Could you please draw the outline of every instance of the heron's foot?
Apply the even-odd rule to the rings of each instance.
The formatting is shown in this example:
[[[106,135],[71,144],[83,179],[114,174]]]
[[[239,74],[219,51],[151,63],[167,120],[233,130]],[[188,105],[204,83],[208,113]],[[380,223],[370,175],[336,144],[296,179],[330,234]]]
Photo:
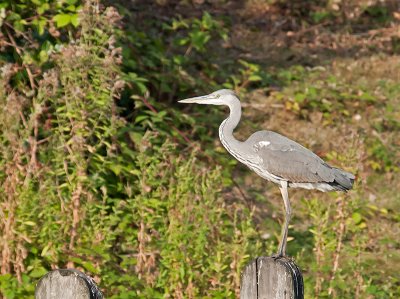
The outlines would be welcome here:
[[[272,254],[271,258],[275,259],[275,260],[283,258],[286,258],[286,256],[282,254],[278,253],[273,255]]]
[[[278,260],[282,260],[283,262],[287,262],[291,261],[294,262],[294,257],[289,256],[285,255],[273,254],[275,255],[269,256],[276,261]]]

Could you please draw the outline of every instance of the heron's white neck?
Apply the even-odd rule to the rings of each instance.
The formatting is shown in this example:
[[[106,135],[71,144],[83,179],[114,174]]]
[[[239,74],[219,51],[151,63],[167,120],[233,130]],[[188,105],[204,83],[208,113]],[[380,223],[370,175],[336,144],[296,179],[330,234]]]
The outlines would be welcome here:
[[[236,128],[240,120],[241,116],[241,106],[240,102],[237,98],[233,98],[228,104],[229,110],[230,108],[230,113],[229,117],[222,122],[219,128],[219,136],[222,143],[227,150],[232,154],[233,149],[240,147],[241,142],[234,137],[233,134],[234,129]]]

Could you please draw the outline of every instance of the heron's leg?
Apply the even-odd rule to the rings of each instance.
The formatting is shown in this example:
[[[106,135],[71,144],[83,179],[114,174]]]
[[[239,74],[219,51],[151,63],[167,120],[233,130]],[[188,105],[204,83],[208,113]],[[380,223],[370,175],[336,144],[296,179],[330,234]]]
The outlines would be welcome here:
[[[285,209],[285,222],[283,227],[282,228],[281,238],[278,251],[278,257],[285,256],[286,254],[286,248],[288,232],[289,223],[291,218],[291,211],[290,202],[288,196],[288,184],[286,181],[282,181],[281,184],[280,189],[284,203]]]

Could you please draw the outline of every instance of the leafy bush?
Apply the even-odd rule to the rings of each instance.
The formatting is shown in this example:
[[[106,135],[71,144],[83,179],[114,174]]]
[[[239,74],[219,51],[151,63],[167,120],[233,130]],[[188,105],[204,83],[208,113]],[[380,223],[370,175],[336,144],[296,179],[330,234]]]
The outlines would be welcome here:
[[[119,270],[102,269],[102,278],[111,298],[131,298],[163,298],[167,296],[175,298],[196,298],[204,296],[216,298],[233,298],[238,289],[241,266],[249,259],[249,253],[255,250],[257,242],[249,242],[255,235],[247,214],[241,211],[243,207],[228,205],[218,197],[221,177],[218,169],[211,171],[197,162],[194,156],[184,158],[175,156],[173,144],[167,143],[159,147],[150,147],[146,145],[141,148],[136,161],[138,165],[131,185],[125,185],[128,198],[115,200],[114,215],[110,215],[110,224],[117,239],[112,247],[117,259],[108,266]],[[145,137],[143,144],[149,143],[154,136]],[[137,278],[132,278],[132,273],[137,273]]]
[[[14,80],[16,80],[15,84],[24,84],[29,82],[31,89],[36,86],[36,78],[46,66],[49,62],[49,56],[61,46],[66,41],[64,35],[73,35],[74,29],[80,24],[79,13],[82,8],[82,1],[78,0],[57,1],[51,0],[23,1],[21,0],[2,0],[0,3],[1,16],[0,23],[2,36],[6,39],[2,46],[8,49],[3,53],[0,60],[10,62],[17,62],[24,66],[24,71],[15,75]]]
[[[170,127],[164,121],[172,122],[165,112],[157,112],[145,98],[147,90],[151,90],[157,82],[174,78],[166,74],[157,78],[152,76],[156,71],[148,71],[148,64],[129,69],[130,61],[125,55],[122,67],[122,50],[117,45],[119,14],[110,7],[99,14],[99,8],[92,2],[85,3],[79,18],[75,18],[76,2],[68,2],[74,9],[58,5],[54,2],[35,2],[26,10],[22,10],[25,4],[6,2],[6,22],[14,20],[16,12],[20,14],[19,21],[6,30],[12,43],[8,46],[9,54],[17,52],[22,43],[33,58],[28,61],[18,55],[3,62],[3,83],[5,87],[1,95],[1,108],[0,177],[1,195],[0,200],[2,247],[0,291],[7,298],[32,297],[35,282],[49,270],[60,267],[76,267],[95,277],[109,298],[160,298],[166,296],[196,298],[200,296],[211,296],[217,298],[234,298],[238,291],[241,268],[258,246],[256,241],[250,242],[255,233],[251,225],[251,215],[240,205],[226,203],[218,197],[222,179],[219,169],[212,170],[197,159],[198,152],[179,156],[174,145],[168,140],[171,135]],[[181,36],[182,44],[202,53],[217,23],[207,13],[201,21],[193,21],[189,34]],[[60,40],[51,35],[52,28],[69,31],[70,40]],[[41,20],[42,11],[50,13],[39,27],[23,20],[33,18]],[[31,36],[19,36],[19,26],[32,26]],[[126,101],[127,97],[135,101],[134,119],[126,112],[131,106]],[[144,51],[139,40],[133,40],[137,50]],[[168,60],[168,68],[179,69],[175,62]],[[49,55],[42,61],[45,44]],[[183,80],[178,89],[185,89]],[[169,92],[161,87],[162,92]]]

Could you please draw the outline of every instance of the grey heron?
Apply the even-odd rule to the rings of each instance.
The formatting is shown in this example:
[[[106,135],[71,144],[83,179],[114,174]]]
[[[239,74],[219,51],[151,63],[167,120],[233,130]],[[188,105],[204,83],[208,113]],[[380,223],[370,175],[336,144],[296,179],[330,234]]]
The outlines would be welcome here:
[[[233,132],[240,120],[241,116],[241,104],[238,97],[233,90],[225,89],[221,89],[208,95],[190,98],[178,101],[181,103],[190,103],[220,105],[225,105],[229,107],[230,111],[230,115],[221,124],[219,128],[219,137],[222,144],[229,153],[239,161],[244,164],[264,179],[278,184],[284,202],[285,212],[285,220],[282,230],[277,257],[281,257],[286,255],[286,248],[289,222],[291,217],[291,210],[288,192],[289,187],[309,189],[314,189],[325,192],[328,191],[346,191],[351,189],[355,178],[353,174],[331,166],[314,153],[296,142],[284,136],[272,131],[259,131],[253,134],[245,141],[239,141],[233,136]]]

